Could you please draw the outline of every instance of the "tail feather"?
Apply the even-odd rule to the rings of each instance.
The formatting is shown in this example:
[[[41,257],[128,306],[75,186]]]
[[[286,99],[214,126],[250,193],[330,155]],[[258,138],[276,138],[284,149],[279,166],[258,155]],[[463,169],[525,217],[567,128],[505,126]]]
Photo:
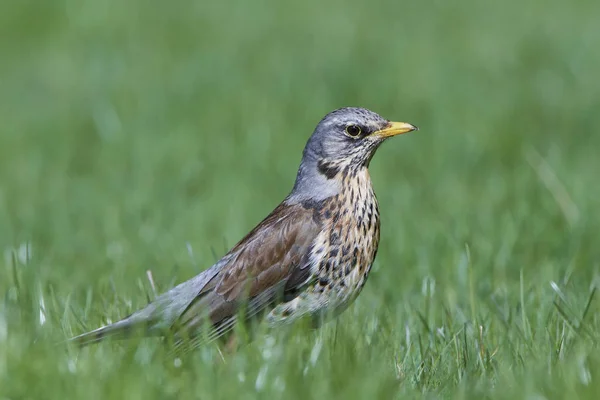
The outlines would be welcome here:
[[[123,339],[137,333],[149,336],[159,336],[165,334],[189,305],[198,295],[202,289],[220,270],[229,258],[225,257],[219,262],[193,278],[178,285],[167,292],[161,295],[145,307],[120,321],[71,338],[70,342],[83,346],[99,342],[106,338]]]
[[[84,333],[69,339],[69,341],[80,346],[84,346],[96,343],[108,338],[115,339],[124,339],[136,334],[136,333],[148,335],[151,331],[148,326],[147,321],[136,320],[131,316],[115,323]]]

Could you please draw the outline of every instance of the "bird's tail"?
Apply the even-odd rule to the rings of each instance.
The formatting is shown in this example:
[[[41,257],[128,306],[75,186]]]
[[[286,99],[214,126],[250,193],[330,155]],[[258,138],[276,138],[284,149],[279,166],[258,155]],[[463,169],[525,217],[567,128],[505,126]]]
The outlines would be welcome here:
[[[160,296],[155,302],[148,305],[144,308],[135,312],[129,316],[112,324],[87,332],[69,339],[69,342],[82,346],[96,343],[108,338],[115,339],[124,339],[135,335],[154,336],[164,334],[170,323],[166,325],[161,324],[161,314],[164,321],[164,313],[158,313],[157,305],[161,305],[164,299]]]
[[[147,335],[150,334],[148,321],[143,321],[137,318],[136,318],[135,314],[129,317],[112,324],[87,332],[69,339],[69,342],[74,343],[80,346],[84,346],[96,343],[108,338],[115,339],[122,339],[130,337],[136,334],[143,334]]]
[[[197,297],[203,287],[222,269],[222,263],[228,262],[228,258],[224,257],[220,262],[193,278],[180,284],[159,296],[151,303],[126,318],[111,324],[69,339],[69,342],[83,346],[99,342],[107,338],[120,339],[126,338],[136,334],[148,336],[161,336],[169,333],[174,323],[179,317]]]

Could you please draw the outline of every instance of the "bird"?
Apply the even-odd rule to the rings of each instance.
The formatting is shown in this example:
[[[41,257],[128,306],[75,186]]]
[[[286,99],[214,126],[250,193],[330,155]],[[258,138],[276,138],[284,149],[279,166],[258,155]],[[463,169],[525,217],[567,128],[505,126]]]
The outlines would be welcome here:
[[[69,339],[80,346],[95,343],[109,337],[126,338],[136,330],[147,336],[162,336],[171,335],[177,345],[184,343],[190,348],[227,336],[239,322],[259,319],[271,327],[289,324],[306,317],[317,326],[339,315],[354,301],[364,287],[377,253],[380,239],[380,213],[368,168],[373,156],[382,143],[390,137],[417,130],[416,126],[403,122],[392,122],[365,108],[345,107],[330,112],[320,120],[305,146],[292,190],[273,211],[213,265],[194,277],[172,288],[124,319]]]

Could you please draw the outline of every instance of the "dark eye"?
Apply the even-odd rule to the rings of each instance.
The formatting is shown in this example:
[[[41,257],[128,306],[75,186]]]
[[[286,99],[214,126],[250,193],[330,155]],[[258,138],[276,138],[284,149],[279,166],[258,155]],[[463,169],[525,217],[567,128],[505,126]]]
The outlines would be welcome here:
[[[348,125],[345,130],[348,135],[352,137],[356,137],[360,135],[361,133],[361,129],[359,126],[355,125]]]

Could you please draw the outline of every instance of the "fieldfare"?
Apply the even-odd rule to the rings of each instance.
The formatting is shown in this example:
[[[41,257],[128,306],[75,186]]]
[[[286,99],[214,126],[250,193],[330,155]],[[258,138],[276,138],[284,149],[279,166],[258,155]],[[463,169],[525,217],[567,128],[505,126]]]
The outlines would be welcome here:
[[[73,338],[77,344],[90,344],[109,336],[123,337],[135,330],[140,330],[149,335],[172,335],[177,343],[186,342],[193,347],[229,333],[239,319],[245,321],[261,316],[271,326],[291,322],[305,316],[318,323],[328,316],[337,316],[358,296],[366,281],[377,252],[380,234],[380,218],[377,200],[372,187],[368,166],[378,147],[389,137],[416,130],[416,126],[401,122],[391,122],[365,108],[341,108],[330,113],[321,120],[306,145],[292,192],[271,213],[215,264],[195,277],[176,286],[127,318]]]

